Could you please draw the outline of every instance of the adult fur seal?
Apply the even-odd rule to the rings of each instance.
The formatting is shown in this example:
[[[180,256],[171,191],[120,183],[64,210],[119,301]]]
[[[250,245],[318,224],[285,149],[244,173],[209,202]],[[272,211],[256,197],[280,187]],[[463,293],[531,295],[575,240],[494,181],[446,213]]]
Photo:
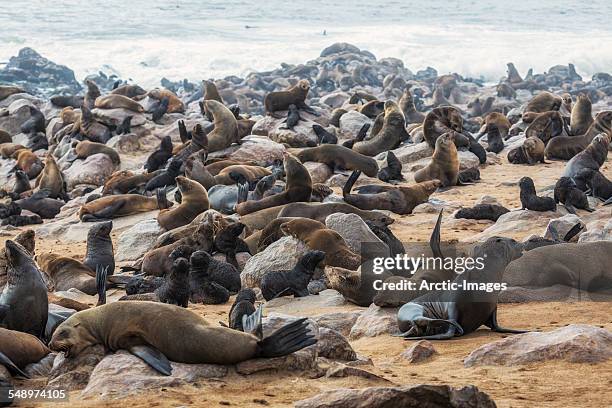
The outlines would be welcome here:
[[[524,177],[519,180],[520,194],[520,199],[523,211],[525,209],[536,211],[556,211],[556,204],[554,199],[549,197],[537,197],[535,186],[533,180],[529,177]]]
[[[145,95],[147,92],[143,88],[138,85],[134,84],[127,84],[116,87],[109,93],[117,95],[122,95],[131,98],[133,98]]]
[[[213,118],[214,130],[207,134],[208,142],[208,152],[214,152],[228,147],[235,142],[239,142],[237,123],[236,118],[230,110],[222,104],[214,100],[208,100],[204,102],[205,109],[212,114]]]
[[[597,170],[603,165],[607,157],[610,140],[612,133],[606,135],[601,134],[595,137],[586,148],[575,156],[566,164],[563,175],[567,177],[574,177],[581,169],[586,168]]]
[[[531,124],[526,128],[525,133],[526,137],[538,137],[546,144],[552,139],[561,135],[564,133],[569,134],[569,130],[561,114],[557,111],[550,111],[544,113],[538,114]]]
[[[416,183],[420,182],[434,180],[439,180],[444,187],[457,185],[459,170],[459,163],[457,149],[454,142],[455,132],[449,132],[435,139],[435,149],[430,163],[425,167],[417,171],[414,176]]]
[[[422,124],[426,116],[422,113],[417,111],[414,102],[414,100],[410,91],[410,86],[407,86],[404,91],[399,101],[399,106],[404,115],[406,124],[411,124],[415,123]]]
[[[543,141],[537,137],[530,137],[525,139],[522,145],[509,151],[507,157],[509,162],[513,164],[526,164],[533,165],[539,162],[546,163],[544,158],[545,154],[545,146]],[[548,144],[549,146],[556,140],[562,137],[557,137]]]
[[[137,194],[125,194],[108,196],[104,196],[83,205],[79,211],[79,217],[82,222],[90,222],[106,220],[158,209],[166,209],[173,205],[167,200],[164,192],[160,190],[156,197],[147,197]]]
[[[167,113],[183,113],[185,109],[184,103],[174,93],[167,89],[162,88],[160,89],[154,89],[148,92],[148,96],[159,101],[160,101],[164,98],[168,98],[169,102]]]
[[[42,172],[43,168],[43,164],[39,157],[31,151],[27,149],[22,149],[17,151],[14,155],[16,158],[17,162],[15,166],[16,168],[21,170],[31,179],[36,178]]]
[[[377,173],[377,177],[382,181],[386,182],[399,181],[403,181],[404,179],[402,172],[402,163],[392,151],[388,151],[386,157],[386,167],[381,168],[381,170]]]
[[[29,334],[17,331],[0,328],[0,364],[4,365],[12,374],[21,376],[25,378],[29,378],[29,376],[23,372],[27,365],[38,362],[51,352],[38,338]]]
[[[404,116],[399,107],[394,101],[386,101],[384,104],[384,116],[383,125],[380,131],[374,136],[371,139],[355,143],[352,150],[367,156],[375,156],[379,153],[397,148],[401,142],[409,139],[408,133],[406,132]]]
[[[607,201],[612,197],[612,182],[603,175],[600,171],[587,168],[580,170],[574,178],[576,181],[580,180],[584,180],[584,184],[589,189],[592,196],[605,201],[609,204]]]
[[[102,195],[117,194],[126,194],[133,191],[138,190],[146,184],[151,179],[162,173],[162,170],[158,170],[150,173],[146,173],[136,174],[128,170],[121,170],[115,172],[106,180],[102,190]]]
[[[48,276],[52,283],[54,291],[66,291],[73,288],[90,295],[95,295],[97,292],[95,273],[92,269],[75,259],[51,253],[46,253],[37,256],[37,261],[42,271]]]
[[[312,250],[325,251],[325,265],[330,266],[337,266],[352,270],[356,270],[361,265],[361,257],[350,250],[346,242],[336,231],[329,229],[322,222],[304,218],[297,218],[281,225],[281,229],[285,235],[294,237],[304,242]]]
[[[297,105],[298,109],[311,110],[305,103],[306,98],[310,89],[310,84],[308,80],[302,79],[298,83],[287,90],[275,92],[271,92],[266,95],[264,99],[264,106],[267,113],[272,114],[277,111],[281,111],[288,110],[290,104]]]
[[[562,97],[558,95],[555,95],[547,91],[542,91],[533,97],[527,104],[524,112],[530,112],[541,113],[551,111],[558,111],[563,103]]]
[[[268,272],[262,277],[260,285],[264,298],[268,301],[279,296],[287,296],[294,295],[294,297],[301,297],[309,295],[307,286],[311,279],[316,267],[325,259],[325,252],[321,251],[309,251],[302,256],[294,268],[290,271],[274,271]]]
[[[559,136],[550,140],[546,147],[545,153],[547,158],[554,159],[569,160],[587,147],[598,134],[603,133],[612,133],[612,111],[604,111],[597,114],[596,118],[588,128],[584,134],[573,136]]]
[[[66,187],[63,175],[55,159],[52,154],[48,154],[45,159],[45,166],[42,172],[36,182],[36,186],[41,190],[49,190],[49,198],[58,198],[63,200],[67,200],[68,196],[67,197]]]
[[[1,85],[0,88],[0,101],[6,99],[8,96],[19,93],[25,93],[26,91],[22,88],[17,86],[5,85]]]
[[[109,128],[102,124],[96,121],[90,109],[83,105],[81,108],[82,113],[81,114],[80,121],[73,124],[74,133],[79,132],[93,142],[98,142],[104,144],[113,136]]]
[[[39,215],[41,218],[48,219],[54,218],[65,204],[64,201],[49,198],[49,190],[39,190],[27,198],[20,199],[15,201],[18,206],[24,209]]]
[[[572,135],[584,135],[593,122],[592,113],[592,103],[588,96],[588,95],[582,93],[578,95],[576,103],[572,109],[570,123],[570,131]]]
[[[168,360],[182,363],[195,364],[209,363],[214,364],[233,364],[253,358],[267,358],[284,356],[316,343],[316,339],[307,330],[306,319],[300,319],[286,325],[267,337],[260,339],[249,333],[261,330],[261,314],[256,313],[254,317],[243,319],[243,324],[247,333],[220,326],[213,326],[201,317],[186,309],[168,304],[138,301],[133,302],[116,302],[76,313],[60,325],[55,332],[50,343],[50,349],[63,352],[67,358],[77,357],[86,347],[101,344],[111,351],[127,349],[163,374],[167,375],[171,374],[172,368]],[[125,316],[118,320],[117,316]],[[164,327],[160,328],[161,321]]]
[[[18,244],[25,248],[29,254],[34,255],[35,251],[35,234],[34,230],[29,229],[24,231],[23,231],[16,235],[13,240]],[[0,253],[0,287],[4,288],[7,280],[8,261],[6,252],[3,249]]]
[[[111,95],[101,96],[96,99],[94,104],[95,108],[106,109],[112,109],[121,108],[129,110],[135,112],[140,113],[144,113],[144,108],[141,104],[126,96],[121,95],[117,94],[109,94]]]
[[[5,251],[8,265],[7,274],[7,283],[0,295],[0,327],[32,334],[40,338],[44,336],[48,315],[47,289],[40,272],[30,253],[22,246],[11,240],[7,240],[5,244]]]
[[[308,171],[298,159],[293,156],[286,153],[284,156],[284,166],[286,177],[286,186],[284,192],[263,198],[257,201],[250,200],[236,205],[236,212],[240,215],[244,215],[267,208],[281,205],[293,202],[306,202],[310,200],[312,189],[312,181]]]
[[[120,165],[120,157],[118,153],[112,148],[102,143],[99,143],[85,140],[77,142],[74,148],[75,157],[70,157],[70,159],[84,159],[95,154],[102,153],[108,156],[116,167]]]
[[[448,132],[453,131],[461,133],[463,130],[463,120],[459,111],[455,107],[450,106],[449,106],[435,108],[427,114],[423,123],[423,132],[425,140],[429,145],[430,147],[435,148],[438,137]]]
[[[501,328],[497,321],[497,303],[498,291],[489,292],[480,288],[475,291],[463,287],[465,281],[477,285],[489,285],[501,282],[504,270],[509,263],[521,255],[520,245],[516,241],[505,238],[493,237],[481,245],[474,248],[473,258],[482,258],[484,265],[483,269],[472,268],[457,276],[453,282],[459,284],[460,289],[443,292],[430,292],[411,301],[399,309],[397,319],[402,338],[412,340],[429,339],[442,340],[464,335],[474,331],[484,324],[494,331],[504,333],[520,333],[524,331]]]
[[[351,190],[354,184],[360,175],[360,171],[354,171],[347,181],[343,189],[343,197],[345,202],[361,209],[366,210],[388,210],[401,215],[407,214],[411,214],[413,209],[418,205],[427,202],[431,194],[437,190],[442,184],[439,180],[435,179],[422,182],[409,187],[397,186],[372,186],[376,192],[369,194],[351,194]]]
[[[195,181],[179,176],[176,180],[178,188],[182,196],[182,200],[180,205],[172,209],[167,209],[161,210],[157,217],[158,223],[167,230],[170,230],[190,223],[199,214],[209,209],[209,203],[206,189]]]
[[[370,177],[376,177],[378,170],[377,162],[373,158],[343,146],[330,144],[315,147],[302,149],[295,156],[303,163],[310,161],[314,162],[325,163],[334,171],[353,170],[358,170]]]
[[[104,222],[96,223],[89,229],[87,237],[86,255],[83,263],[93,271],[97,271],[99,267],[106,270],[108,276],[113,275],[115,268],[113,246],[110,234],[113,228],[113,224],[112,221],[106,221]]]

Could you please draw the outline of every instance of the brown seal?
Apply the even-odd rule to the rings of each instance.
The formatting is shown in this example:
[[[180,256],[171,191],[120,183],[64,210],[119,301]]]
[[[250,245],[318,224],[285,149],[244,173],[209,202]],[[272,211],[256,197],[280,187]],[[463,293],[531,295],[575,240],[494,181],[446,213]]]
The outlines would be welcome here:
[[[10,134],[6,131],[2,129],[0,129],[0,145],[6,143],[12,143],[12,138]]]
[[[45,161],[45,166],[42,172],[36,182],[36,186],[41,190],[49,190],[49,198],[58,198],[63,199],[67,198],[67,195],[65,181],[62,173],[55,159],[52,154],[47,154]]]
[[[137,194],[125,194],[108,196],[104,196],[83,205],[79,211],[79,217],[82,221],[87,222],[104,220],[126,216],[142,212],[152,211],[158,209],[166,209],[173,204],[166,200],[165,193],[161,192],[155,197],[148,197]]]
[[[125,84],[114,89],[109,93],[116,95],[122,95],[130,98],[134,98],[143,97],[147,92],[141,87],[135,84]]]
[[[545,147],[544,142],[540,139],[536,137],[529,137],[524,141],[522,145],[509,151],[508,156],[508,161],[513,164],[527,164],[532,165],[538,162],[545,163],[544,159]],[[553,141],[560,138],[562,137],[556,137]]]
[[[546,144],[553,138],[562,135],[564,131],[569,132],[569,130],[565,131],[567,126],[561,114],[557,111],[549,111],[547,112],[538,114],[525,130],[526,137],[538,137]]]
[[[149,173],[144,173],[136,174],[128,170],[121,170],[113,173],[105,182],[102,191],[102,195],[117,194],[126,194],[143,186],[151,179],[163,173],[163,170],[159,170]]]
[[[604,134],[597,135],[586,148],[571,159],[566,165],[564,171],[563,176],[568,177],[575,177],[582,168],[587,168],[597,170],[604,164],[607,158],[608,151],[608,147],[611,141],[612,133],[604,135]]]
[[[160,101],[165,98],[168,98],[169,103],[167,113],[183,113],[185,109],[183,102],[172,92],[164,88],[156,89],[149,91],[147,95],[152,98]]]
[[[352,150],[367,156],[375,156],[379,153],[397,148],[401,142],[409,139],[408,133],[406,132],[404,116],[399,107],[395,102],[391,101],[384,102],[384,116],[383,125],[379,132],[371,139],[355,143]]]
[[[330,144],[326,144],[315,147],[302,149],[295,155],[302,163],[309,162],[317,162],[327,164],[333,171],[354,170],[359,170],[370,177],[376,177],[378,170],[377,162],[372,158],[356,151],[340,145]]]
[[[298,217],[280,217],[272,220],[263,228],[257,236],[256,248],[256,252],[260,252],[266,249],[269,245],[285,236],[281,229],[281,225],[289,221],[300,218]]]
[[[251,183],[259,180],[262,178],[271,174],[270,170],[260,166],[240,165],[231,165],[224,168],[215,176],[214,175],[215,184],[231,185],[237,182],[229,175],[232,173],[238,173],[245,177],[247,181]]]
[[[120,165],[120,156],[113,148],[101,143],[84,140],[77,143],[75,147],[76,158],[84,159],[95,154],[102,153],[108,156],[116,167]]]
[[[507,118],[503,113],[495,112],[491,112],[486,115],[485,120],[483,127],[484,133],[488,133],[491,128],[495,127],[499,132],[503,140],[508,139],[509,135],[509,130],[511,126],[510,122]]]
[[[385,110],[383,101],[376,100],[372,100],[358,107],[358,111],[362,114],[372,119],[375,118]]]
[[[140,113],[144,113],[144,108],[141,104],[126,96],[121,95],[117,94],[109,94],[111,95],[101,96],[96,99],[94,104],[95,108],[104,109],[110,109],[121,108],[129,110],[135,112]]]
[[[0,101],[4,100],[5,99],[11,95],[19,93],[23,93],[27,92],[22,88],[17,86],[4,85],[0,85]]]
[[[83,105],[81,108],[82,113],[79,121],[73,123],[72,134],[80,133],[92,141],[105,144],[112,136],[110,129],[100,122],[96,121],[90,109]]]
[[[562,97],[558,95],[555,95],[547,91],[542,91],[533,97],[527,104],[524,112],[529,112],[542,113],[552,111],[558,111],[562,105],[563,101]]]
[[[340,119],[346,112],[347,114],[347,110],[342,108],[337,108],[332,111],[332,116],[330,120],[330,124],[336,127],[340,127]]]
[[[352,270],[356,270],[361,265],[361,257],[350,250],[344,239],[336,231],[329,229],[322,223],[318,221],[304,218],[299,218],[287,222],[281,225],[281,230],[285,235],[294,237],[302,241],[312,250],[319,250],[325,252],[325,257],[324,261],[326,266],[337,266]]]
[[[580,152],[584,150],[598,134],[602,133],[606,134],[612,132],[612,111],[602,111],[597,114],[595,119],[583,135],[573,136],[559,136],[550,140],[546,147],[545,153],[547,158],[554,159],[569,160]]]
[[[34,230],[28,229],[17,234],[13,240],[23,247],[28,251],[30,255],[34,255],[35,251],[35,234]],[[7,275],[8,263],[6,255],[7,255],[4,249],[0,249],[0,287],[4,288],[7,280]]]
[[[463,120],[459,111],[455,107],[450,106],[435,108],[427,114],[423,123],[423,132],[425,140],[432,148],[435,148],[438,137],[443,134],[451,131],[462,132],[463,128]]]
[[[459,170],[459,162],[457,150],[454,142],[455,132],[449,132],[438,137],[435,143],[435,149],[430,163],[425,167],[419,170],[415,173],[414,178],[417,183],[432,180],[439,180],[444,187],[457,185]]]
[[[182,195],[182,201],[180,205],[174,208],[161,210],[157,217],[158,223],[167,230],[171,230],[178,227],[189,224],[199,214],[209,209],[209,203],[206,189],[196,181],[190,180],[182,176],[177,176],[176,180],[178,188]]]
[[[89,109],[93,109],[95,102],[96,98],[98,98],[101,94],[100,90],[97,84],[92,80],[86,78],[85,83],[87,87],[87,90],[84,97],[83,106]]]
[[[204,104],[206,111],[212,115],[213,119],[214,129],[207,135],[208,141],[208,151],[213,152],[227,148],[234,142],[239,142],[238,133],[238,127],[236,119],[232,112],[224,105],[214,100],[206,100]]]
[[[240,216],[240,222],[244,224],[250,231],[257,230],[261,230],[267,226],[270,222],[277,218],[279,212],[288,205],[279,205],[250,213],[245,215]]]
[[[570,131],[572,135],[581,135],[585,134],[593,122],[592,113],[592,104],[588,95],[582,93],[578,95],[577,100],[571,112],[570,127]]]
[[[356,171],[351,174],[343,189],[343,197],[345,202],[363,210],[388,210],[400,215],[411,214],[413,209],[418,205],[427,202],[431,194],[437,190],[442,184],[439,180],[435,179],[410,186],[374,186],[378,192],[370,194],[351,194],[351,189],[361,173]]]
[[[53,284],[54,291],[66,291],[72,288],[77,289],[89,295],[94,295],[97,293],[95,272],[81,262],[75,259],[51,253],[47,253],[37,256],[36,260],[41,270],[47,274]]]
[[[214,81],[210,80],[203,80],[202,82],[204,90],[203,95],[203,100],[205,101],[210,100],[214,100],[222,104],[225,104],[220,94]]]
[[[12,157],[15,153],[23,149],[28,149],[24,146],[19,144],[9,143],[4,143],[0,144],[0,154],[3,158],[7,159]]]
[[[266,95],[264,99],[264,106],[267,113],[272,114],[277,111],[281,111],[288,110],[289,106],[293,104],[300,108],[304,108],[306,98],[310,89],[310,84],[308,80],[302,79],[298,83],[287,90],[275,92],[271,92]]]
[[[240,215],[244,215],[267,208],[281,205],[293,202],[301,202],[309,201],[312,193],[312,181],[309,172],[297,158],[285,152],[284,159],[284,166],[286,177],[286,186],[284,192],[263,198],[257,201],[251,200],[241,203],[236,206],[236,212]]]
[[[72,124],[76,122],[80,122],[81,116],[81,112],[76,111],[73,107],[66,107],[61,110],[61,111],[59,115],[60,120],[61,120],[63,125],[65,126],[69,124]]]
[[[37,363],[50,353],[50,350],[37,338],[33,335],[17,331],[0,328],[0,353],[9,360],[7,361],[2,357],[2,363],[12,374],[16,374],[27,377],[23,375],[23,370],[30,364]]]
[[[254,358],[268,358],[284,356],[316,343],[317,341],[307,328],[306,319],[299,319],[282,327],[269,336],[262,339],[250,333],[261,333],[261,309],[253,315],[246,318],[245,332],[211,324],[200,316],[182,307],[163,303],[136,301],[129,302],[115,302],[76,313],[59,325],[49,344],[51,350],[62,351],[67,358],[77,357],[86,348],[100,344],[112,352],[122,349],[128,350],[142,359],[162,374],[169,375],[173,372],[168,360],[188,364],[234,364]]]
[[[221,159],[214,161],[211,159],[206,160],[205,158],[204,164],[212,176],[218,175],[220,171],[229,166],[234,165],[250,165],[252,166],[257,164],[253,161],[241,161],[229,159]]]
[[[408,85],[404,91],[399,101],[399,106],[404,115],[406,124],[422,124],[426,116],[422,113],[417,111],[414,102],[413,98],[410,91],[410,87]]]
[[[42,172],[43,168],[43,164],[39,157],[34,153],[27,149],[22,149],[17,151],[12,155],[17,159],[16,167],[24,172],[31,179],[36,178]]]

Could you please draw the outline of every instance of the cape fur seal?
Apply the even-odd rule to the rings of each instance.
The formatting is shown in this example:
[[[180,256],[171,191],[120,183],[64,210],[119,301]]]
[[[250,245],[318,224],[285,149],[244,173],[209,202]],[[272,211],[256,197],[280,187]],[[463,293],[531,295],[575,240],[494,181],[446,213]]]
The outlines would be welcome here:
[[[315,268],[325,259],[325,252],[321,251],[309,251],[303,255],[292,270],[288,271],[272,271],[265,273],[261,279],[260,286],[263,296],[267,301],[280,296],[286,296],[303,297],[309,295],[308,284],[312,278]]]
[[[227,147],[231,146],[232,143],[239,142],[237,122],[235,117],[231,111],[222,104],[214,100],[208,100],[204,102],[205,109],[212,114],[213,118],[214,129],[207,135],[208,141],[208,151],[213,152],[224,149]]]
[[[182,197],[181,204],[174,208],[161,210],[157,217],[158,223],[167,230],[171,230],[178,227],[189,224],[196,216],[210,208],[206,189],[197,182],[178,175],[176,179],[177,185]]]
[[[546,163],[544,158],[545,154],[545,146],[543,141],[537,137],[527,137],[522,145],[509,151],[507,157],[509,162],[513,164],[526,164],[533,165],[539,162]],[[556,140],[563,137],[557,137],[548,144],[549,146]]]
[[[333,171],[354,170],[358,170],[370,177],[376,177],[378,170],[378,166],[376,160],[368,156],[343,146],[330,144],[315,147],[302,149],[295,156],[303,163],[310,161],[327,164]]]
[[[113,136],[109,128],[100,122],[96,121],[91,111],[87,106],[83,105],[81,108],[81,114],[80,121],[73,123],[73,134],[79,133],[86,137],[93,142],[98,142],[104,144]]]
[[[558,111],[563,103],[562,97],[558,95],[555,95],[547,91],[542,91],[533,97],[527,104],[525,108],[524,112],[529,112],[542,113],[550,111]]]
[[[103,222],[97,223],[90,227],[87,235],[86,248],[86,254],[83,263],[93,271],[97,271],[99,267],[107,271],[107,275],[109,276],[113,275],[115,268],[113,246],[110,234],[113,228],[112,220]]]
[[[102,153],[108,156],[116,167],[120,165],[120,157],[118,153],[112,148],[102,143],[94,142],[85,140],[77,142],[74,148],[75,157],[73,158],[84,159],[95,154]]]
[[[310,84],[308,80],[302,79],[298,83],[287,90],[283,91],[273,92],[268,93],[264,98],[264,106],[267,113],[272,114],[277,111],[283,111],[288,110],[290,104],[296,105],[300,109],[310,109],[305,103],[306,98],[310,89]]]
[[[571,135],[584,135],[593,122],[592,113],[592,103],[588,96],[588,95],[582,93],[578,95],[576,103],[571,111],[570,130]]]
[[[607,135],[601,134],[595,137],[586,148],[575,156],[566,164],[563,175],[567,177],[574,177],[582,168],[589,168],[594,170],[598,170],[606,160],[608,152],[608,148],[612,135],[611,133]]]
[[[68,257],[64,257],[57,254],[49,253],[38,255],[37,261],[42,271],[48,276],[52,283],[54,291],[66,291],[73,288],[89,295],[95,295],[97,292],[97,284],[94,271],[86,265],[75,259]]]
[[[536,191],[534,183],[532,179],[528,177],[524,177],[519,180],[520,194],[520,199],[522,207],[522,210],[526,209],[534,211],[556,211],[556,204],[554,199],[549,197],[537,197]]]
[[[173,145],[170,136],[166,136],[161,140],[159,148],[152,153],[147,159],[144,166],[145,170],[149,173],[157,170],[163,167],[166,163],[173,155]]]
[[[439,180],[443,187],[453,186],[458,184],[459,164],[457,149],[454,142],[456,132],[448,132],[436,139],[435,144],[435,149],[430,163],[425,167],[419,170],[415,173],[414,178],[417,183],[432,180]]]
[[[568,211],[573,214],[576,214],[576,209],[583,209],[590,212],[595,211],[589,207],[589,203],[586,194],[578,188],[573,180],[569,177],[561,177],[557,182],[554,189],[554,197],[555,203],[561,202]]]
[[[83,205],[80,209],[78,214],[81,221],[86,222],[92,222],[106,220],[158,209],[166,209],[172,206],[172,203],[167,200],[164,192],[159,189],[156,197],[147,197],[137,194],[124,194],[101,197]]]
[[[109,94],[111,95],[101,96],[96,99],[94,104],[95,108],[104,109],[112,109],[121,108],[129,110],[135,112],[140,113],[144,113],[144,107],[137,102],[130,98],[119,94]]]
[[[392,101],[386,101],[384,104],[384,117],[382,127],[378,133],[368,140],[355,143],[352,150],[367,156],[375,156],[379,153],[397,148],[402,141],[406,141],[410,137],[406,131],[405,124],[405,118],[398,105]]]
[[[256,311],[255,307],[256,295],[254,290],[250,288],[246,288],[240,290],[236,297],[234,302],[228,314],[229,322],[229,327],[236,330],[244,331],[242,324],[243,315],[247,317]]]
[[[56,161],[52,154],[48,154],[45,159],[45,164],[44,168],[36,182],[36,186],[41,190],[45,190],[49,191],[49,198],[58,198],[66,201],[68,199],[64,177]]]
[[[119,194],[126,194],[133,191],[138,190],[146,184],[151,179],[162,173],[162,170],[158,170],[150,173],[146,173],[136,174],[128,170],[121,170],[113,173],[105,182],[102,191],[102,195]]]
[[[404,91],[398,103],[400,108],[404,115],[406,124],[411,124],[415,123],[422,124],[426,116],[422,113],[417,111],[414,102],[414,100],[410,91],[410,86],[407,86]]]
[[[24,371],[27,365],[38,362],[50,353],[50,350],[37,338],[33,335],[17,331],[0,328],[0,364],[4,365],[12,374],[21,376],[25,378],[30,378]]]
[[[561,114],[557,111],[549,111],[544,113],[538,114],[525,131],[525,137],[539,137],[546,145],[552,139],[561,135],[564,133],[569,134],[569,130]]]
[[[347,203],[307,203],[299,202],[297,203],[291,203],[283,207],[276,215],[278,217],[302,217],[323,222],[324,224],[326,217],[334,213],[355,214],[359,216],[365,221],[370,221],[384,225],[389,225],[393,223],[394,219],[386,215],[382,212],[363,210]],[[242,217],[241,222],[245,223]]]
[[[437,138],[443,134],[453,131],[460,133],[463,131],[463,120],[459,111],[455,107],[450,106],[441,107],[435,108],[427,114],[423,123],[423,132],[425,140],[429,145],[430,147],[435,148]]]
[[[174,93],[167,89],[163,88],[157,88],[152,90],[147,93],[148,96],[159,101],[167,97],[169,102],[167,113],[184,113],[185,107],[183,103]]]
[[[316,339],[310,334],[306,327],[306,319],[300,319],[286,325],[267,337],[260,339],[250,333],[261,331],[261,314],[256,313],[254,318],[243,318],[243,325],[247,333],[220,326],[214,326],[193,312],[177,306],[160,303],[134,301],[136,302],[117,302],[79,312],[70,317],[57,328],[49,345],[52,350],[63,351],[67,358],[77,357],[86,347],[101,344],[111,351],[127,349],[164,375],[171,375],[172,368],[168,360],[188,364],[233,364],[253,358],[267,358],[284,356],[316,343]],[[126,318],[117,320],[118,315]]]

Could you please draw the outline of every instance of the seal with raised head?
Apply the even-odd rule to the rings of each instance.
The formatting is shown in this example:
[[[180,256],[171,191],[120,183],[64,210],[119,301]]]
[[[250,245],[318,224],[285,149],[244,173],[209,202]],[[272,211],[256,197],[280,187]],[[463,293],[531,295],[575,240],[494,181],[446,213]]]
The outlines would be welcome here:
[[[98,86],[94,81],[90,79],[86,79],[84,84],[88,87],[84,97],[83,106],[89,109],[94,109],[95,101],[101,94],[100,90]]]
[[[83,263],[93,271],[97,271],[99,267],[106,270],[108,276],[113,275],[115,268],[114,254],[112,240],[110,235],[113,228],[113,224],[112,221],[107,221],[103,222],[97,223],[90,227],[87,235],[86,250],[86,254]]]
[[[424,122],[425,116],[423,113],[417,111],[414,102],[414,100],[410,91],[410,86],[406,86],[406,87],[398,103],[400,108],[404,115],[406,124],[411,124],[415,123],[420,124]]]
[[[208,139],[208,151],[213,152],[224,149],[230,146],[232,143],[239,142],[237,122],[235,117],[231,111],[224,105],[214,100],[208,100],[203,103],[208,113],[209,111],[213,117],[214,129],[207,135]]]
[[[12,239],[27,250],[29,254],[34,255],[35,251],[35,233],[33,229],[28,229],[21,232]],[[4,289],[7,279],[8,261],[6,252],[3,249],[0,253],[0,287]]]
[[[67,358],[77,357],[85,348],[99,344],[111,351],[126,349],[143,360],[162,374],[171,375],[172,368],[168,360],[188,364],[234,364],[253,358],[267,358],[284,356],[316,343],[316,339],[308,332],[306,319],[299,319],[284,326],[265,338],[261,339],[250,333],[261,331],[261,312],[243,319],[244,332],[211,324],[200,316],[186,309],[177,306],[161,303],[133,301],[135,302],[115,302],[99,307],[82,311],[73,315],[60,325],[55,332],[49,345],[52,350],[63,351]],[[116,316],[125,316],[117,321]]]
[[[310,84],[308,80],[302,79],[295,85],[284,91],[271,92],[266,95],[264,99],[264,106],[267,113],[272,115],[277,111],[283,111],[288,110],[290,104],[296,105],[300,109],[309,111],[312,109],[306,105],[305,101],[310,89]]]
[[[577,185],[579,180],[583,180],[584,185],[589,189],[592,196],[605,201],[605,205],[609,204],[609,201],[612,196],[612,182],[603,174],[599,171],[588,168],[580,170],[574,178]]]
[[[107,220],[130,215],[142,212],[152,211],[158,209],[166,209],[173,205],[167,200],[164,191],[158,190],[156,197],[147,197],[137,194],[125,194],[106,196],[101,197],[85,204],[81,207],[78,214],[81,221],[86,222],[91,222]]]
[[[569,136],[559,136],[550,140],[546,146],[545,154],[547,158],[554,159],[569,160],[586,148],[599,133],[612,133],[612,111],[604,111],[598,113],[595,119],[588,128],[584,134]]]
[[[316,267],[325,259],[325,252],[316,250],[306,252],[300,259],[292,270],[288,271],[274,271],[266,272],[261,279],[260,286],[263,296],[267,301],[280,296],[286,296],[303,297],[309,295],[308,284],[312,278]]]
[[[112,94],[98,97],[95,101],[94,107],[101,109],[112,109],[121,108],[129,110],[138,113],[144,113],[144,107],[139,103],[129,97],[123,95],[110,93]]]
[[[533,180],[529,177],[524,177],[519,180],[520,193],[521,209],[526,209],[534,211],[556,211],[556,204],[554,199],[549,197],[537,197],[535,186]]]
[[[576,209],[583,209],[592,213],[594,210],[590,208],[586,194],[577,187],[575,182],[569,177],[561,177],[555,185],[554,192],[554,199],[557,204],[561,202],[568,211],[573,214],[576,214]]]
[[[295,156],[303,163],[310,161],[327,164],[333,171],[358,170],[370,177],[376,177],[378,170],[378,166],[376,160],[368,156],[343,146],[332,144],[326,144],[320,146],[302,149]]]
[[[417,183],[432,180],[439,180],[444,188],[445,187],[457,185],[459,172],[459,162],[457,150],[454,142],[455,132],[449,132],[436,139],[434,152],[430,163],[425,167],[419,170],[415,173],[414,178]]]
[[[526,164],[533,165],[539,162],[546,163],[544,158],[545,154],[545,146],[543,141],[537,137],[530,137],[525,139],[522,145],[509,151],[507,157],[509,162],[513,164]],[[555,141],[549,142],[549,146]],[[562,138],[559,137],[554,139],[556,140]]]
[[[607,135],[601,134],[593,138],[591,142],[586,148],[571,159],[566,165],[562,176],[570,177],[574,177],[581,169],[588,168],[595,170],[599,170],[606,160],[608,152],[608,148],[612,135],[612,133]]]
[[[14,167],[21,170],[27,175],[29,179],[35,179],[42,171],[44,166],[42,162],[38,156],[34,153],[28,149],[21,149],[13,154],[17,161]]]
[[[173,145],[170,136],[165,136],[161,141],[159,148],[152,153],[147,159],[144,166],[145,170],[149,173],[157,170],[163,167],[166,163],[172,156],[173,149]]]
[[[367,156],[375,156],[379,153],[397,148],[401,142],[408,140],[410,137],[406,131],[405,124],[405,118],[398,105],[392,101],[386,101],[384,104],[384,117],[382,127],[378,133],[370,139],[355,143],[352,150]]]
[[[81,114],[80,121],[73,123],[73,133],[79,132],[93,142],[98,142],[104,144],[113,136],[109,128],[100,122],[96,121],[90,109],[84,105],[81,108]]]
[[[453,131],[461,133],[463,130],[463,120],[459,111],[455,107],[450,106],[449,106],[435,108],[427,114],[423,123],[423,133],[425,140],[429,145],[430,147],[435,148],[437,139],[443,134]]]
[[[39,190],[29,197],[17,200],[14,202],[21,208],[32,212],[45,219],[50,219],[55,217],[59,213],[61,208],[66,204],[64,201],[49,198],[49,190]]]
[[[561,136],[564,132],[569,135],[569,129],[567,129],[567,125],[561,115],[558,111],[550,111],[538,114],[530,124],[525,131],[525,137],[539,137],[546,145],[552,139]]]
[[[210,208],[206,189],[196,181],[190,180],[183,176],[179,176],[175,179],[182,198],[181,204],[174,208],[161,210],[157,217],[158,223],[167,230],[170,230],[190,223],[196,216]]]
[[[63,175],[55,159],[52,154],[48,154],[45,159],[45,165],[43,170],[36,182],[36,186],[41,190],[49,190],[49,198],[59,198],[63,200],[67,200],[66,186]]]
[[[578,95],[576,103],[571,111],[570,128],[571,135],[584,135],[593,122],[592,111],[592,103],[587,94],[582,93]]]
[[[149,97],[160,101],[165,98],[168,98],[169,102],[167,113],[183,113],[185,109],[184,104],[179,97],[169,90],[164,88],[155,88],[157,89],[150,90],[147,94]]]

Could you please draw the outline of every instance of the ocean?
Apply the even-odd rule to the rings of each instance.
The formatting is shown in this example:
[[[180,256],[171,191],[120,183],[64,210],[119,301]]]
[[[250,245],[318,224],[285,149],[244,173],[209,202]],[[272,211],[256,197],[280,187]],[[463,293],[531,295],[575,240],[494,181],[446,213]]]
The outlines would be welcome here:
[[[612,72],[612,30],[609,23],[612,7],[610,0],[572,1],[568,0],[458,1],[429,0],[419,1],[368,0],[360,2],[312,0],[299,2],[273,0],[253,1],[241,0],[207,1],[185,0],[131,0],[127,1],[45,0],[15,1],[0,0],[0,63],[5,62],[22,47],[31,47],[52,61],[66,65],[74,70],[78,79],[99,71],[113,73],[147,87],[157,86],[161,78],[199,80],[273,69],[283,62],[300,63],[316,58],[323,48],[335,42],[348,42],[374,53],[378,57],[399,57],[413,72],[431,65],[441,73],[455,72],[488,81],[497,81],[505,72],[507,62],[513,61],[522,75],[530,68],[542,73],[553,65],[573,62],[580,74],[588,77],[598,71]]]

